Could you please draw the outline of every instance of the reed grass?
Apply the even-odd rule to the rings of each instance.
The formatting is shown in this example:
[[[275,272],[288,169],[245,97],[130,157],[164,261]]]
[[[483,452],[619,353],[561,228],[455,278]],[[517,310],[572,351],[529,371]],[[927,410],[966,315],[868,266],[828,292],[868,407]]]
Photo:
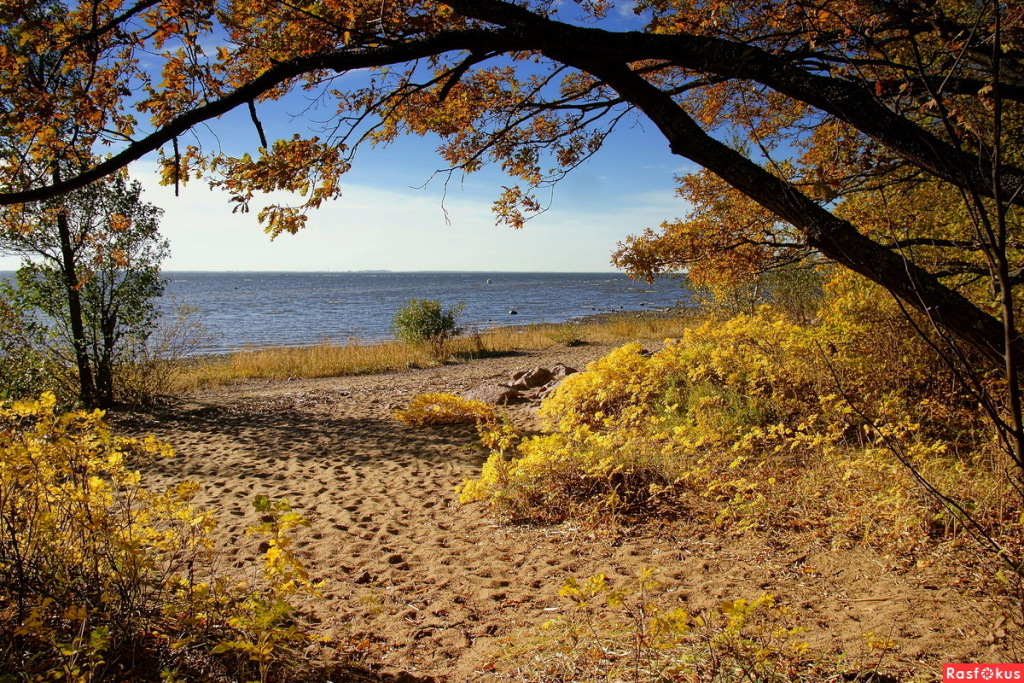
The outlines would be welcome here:
[[[571,345],[578,343],[611,343],[679,336],[696,319],[692,313],[681,312],[672,316],[629,313],[602,316],[598,319],[582,322],[490,328],[451,339],[440,359],[429,346],[418,346],[397,342],[363,343],[356,340],[341,344],[328,341],[305,347],[276,347],[254,348],[204,358],[193,363],[178,375],[175,391],[179,392],[229,384],[252,379],[296,379],[379,373],[421,367],[429,367],[518,351],[542,349],[560,344]]]

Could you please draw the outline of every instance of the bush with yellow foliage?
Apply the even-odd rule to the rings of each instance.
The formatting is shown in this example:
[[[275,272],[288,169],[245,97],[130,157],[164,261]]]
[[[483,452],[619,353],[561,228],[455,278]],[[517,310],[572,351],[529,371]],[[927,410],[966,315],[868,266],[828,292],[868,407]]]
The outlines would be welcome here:
[[[452,424],[468,422],[477,422],[490,423],[496,419],[494,408],[478,400],[466,399],[447,393],[430,393],[415,395],[405,410],[397,410],[394,414],[395,419],[410,426],[422,426],[438,424]]]
[[[24,681],[179,680],[198,674],[268,681],[302,662],[295,649],[312,637],[296,624],[289,598],[316,589],[290,549],[292,529],[309,524],[282,501],[256,500],[266,522],[254,532],[268,538],[261,586],[216,574],[212,513],[191,504],[199,484],[184,482],[158,489],[146,486],[137,468],[146,460],[174,455],[170,447],[151,438],[135,439],[114,435],[99,411],[58,414],[53,394],[45,394],[39,399],[0,406],[0,669]]]
[[[836,311],[824,322],[808,327],[765,307],[752,314],[696,325],[652,355],[635,343],[622,346],[564,381],[539,408],[548,433],[519,439],[505,435],[506,448],[493,449],[478,479],[464,482],[460,490],[462,502],[485,501],[502,517],[552,522],[571,517],[653,513],[665,504],[704,508],[716,523],[734,529],[825,526],[836,544],[855,539],[900,538],[910,528],[917,536],[954,523],[936,502],[917,488],[889,449],[895,447],[922,472],[966,500],[985,501],[976,511],[1011,521],[1013,505],[994,502],[991,492],[1005,486],[994,469],[981,464],[990,455],[981,418],[971,412],[963,395],[938,388],[950,378],[920,340],[880,321],[856,324]],[[485,441],[495,441],[494,427],[483,427]]]

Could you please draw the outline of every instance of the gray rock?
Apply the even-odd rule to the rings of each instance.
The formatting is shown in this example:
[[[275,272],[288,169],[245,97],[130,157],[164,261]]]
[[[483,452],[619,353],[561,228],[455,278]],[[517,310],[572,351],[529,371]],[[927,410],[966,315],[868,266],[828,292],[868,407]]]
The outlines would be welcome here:
[[[559,380],[571,374],[577,373],[577,370],[569,366],[567,366],[561,363],[558,363],[551,368],[551,373],[554,378]]]
[[[515,389],[522,390],[535,388],[543,386],[552,380],[554,376],[550,370],[542,367],[536,367],[516,377],[517,376],[513,375],[514,381],[510,386]]]
[[[492,405],[502,405],[513,402],[521,399],[521,394],[517,389],[502,385],[483,385],[473,388],[463,393],[462,397],[467,399],[476,400]]]

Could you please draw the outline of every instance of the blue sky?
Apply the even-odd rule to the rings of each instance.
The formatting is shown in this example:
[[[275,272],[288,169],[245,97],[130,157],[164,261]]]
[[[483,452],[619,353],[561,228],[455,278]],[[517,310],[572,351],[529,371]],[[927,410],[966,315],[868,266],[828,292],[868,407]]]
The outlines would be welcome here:
[[[130,169],[145,188],[144,199],[165,210],[160,230],[171,242],[171,255],[164,265],[165,270],[248,270],[335,271],[358,270],[611,271],[610,256],[620,240],[686,212],[686,204],[674,196],[674,177],[693,168],[685,159],[671,155],[664,139],[650,123],[632,125],[625,120],[598,154],[555,187],[549,211],[529,222],[521,231],[496,225],[490,206],[510,180],[494,167],[468,176],[453,177],[446,187],[441,177],[430,178],[443,163],[434,150],[437,142],[415,137],[402,138],[388,147],[361,149],[352,170],[342,178],[343,197],[311,214],[307,228],[295,236],[284,235],[271,242],[255,219],[262,204],[255,198],[250,214],[232,214],[226,196],[197,181],[182,189],[180,196],[157,183],[154,159],[142,160]],[[246,112],[234,112],[196,133],[206,145],[216,143],[231,153],[255,152],[259,142]],[[308,133],[308,120],[293,117],[309,104],[301,93],[280,102],[260,105],[260,116],[270,139]],[[17,268],[18,258],[0,256],[0,271]],[[636,24],[626,11],[611,18],[617,23]]]
[[[165,270],[252,270],[335,271],[377,269],[396,270],[572,271],[587,272],[612,270],[609,258],[619,240],[685,212],[686,204],[674,195],[674,176],[689,168],[686,161],[669,153],[663,138],[648,125],[645,130],[622,128],[608,140],[607,147],[555,187],[550,210],[518,230],[496,225],[490,207],[504,185],[512,184],[497,168],[450,180],[446,192],[441,177],[423,186],[443,163],[428,140],[404,138],[389,147],[361,150],[353,169],[342,179],[343,197],[312,213],[307,228],[296,235],[283,235],[272,242],[257,223],[258,199],[249,214],[232,214],[226,195],[194,181],[175,198],[173,188],[158,185],[154,161],[139,161],[130,171],[145,187],[143,198],[165,210],[160,230],[171,242],[171,257],[164,263]],[[0,271],[17,268],[17,258],[0,256]]]

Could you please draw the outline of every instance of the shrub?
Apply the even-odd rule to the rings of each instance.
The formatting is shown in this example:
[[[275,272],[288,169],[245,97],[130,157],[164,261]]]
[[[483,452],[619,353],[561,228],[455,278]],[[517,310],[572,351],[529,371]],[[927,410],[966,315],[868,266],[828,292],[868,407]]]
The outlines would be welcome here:
[[[438,357],[443,356],[448,341],[462,332],[462,328],[458,326],[457,321],[464,307],[461,303],[449,308],[444,308],[439,300],[425,299],[410,299],[395,314],[392,323],[396,336],[401,341],[414,345],[430,345]]]
[[[290,531],[307,523],[283,502],[256,501],[266,523],[254,531],[268,538],[262,586],[256,587],[214,573],[213,514],[190,504],[199,484],[185,481],[160,490],[144,487],[140,473],[132,468],[146,459],[173,455],[170,447],[151,438],[140,440],[114,436],[98,412],[55,413],[55,396],[46,393],[40,399],[0,406],[0,667],[26,681],[61,680],[79,681],[168,679],[200,669],[215,679],[214,670],[234,679],[272,681],[273,673],[303,662],[294,649],[311,638],[297,626],[288,598],[314,588],[290,551]]]
[[[740,599],[723,602],[718,607],[695,615],[687,611],[667,587],[655,579],[653,570],[644,570],[638,577],[613,584],[603,573],[584,580],[569,579],[559,593],[573,604],[564,614],[544,622],[539,635],[510,643],[504,654],[515,662],[519,681],[623,681],[661,683],[689,681],[713,681],[723,683],[745,681],[775,682],[824,679],[829,672],[819,670],[811,658],[809,644],[801,639],[805,629],[797,623],[792,612],[767,593],[753,600]]]
[[[395,411],[394,417],[405,424],[412,426],[423,426],[437,424],[450,424],[468,422],[494,422],[496,413],[492,407],[480,401],[464,399],[447,393],[418,394],[411,400],[408,409]]]
[[[894,444],[927,476],[964,500],[976,501],[996,526],[1015,517],[985,489],[1004,490],[996,469],[979,467],[984,441],[978,418],[965,413],[962,397],[939,386],[927,355],[894,355],[907,338],[876,341],[877,328],[842,325],[801,326],[765,307],[756,315],[709,322],[687,330],[652,356],[635,343],[625,345],[568,378],[543,401],[539,414],[550,433],[523,437],[507,433],[508,427],[483,426],[484,441],[492,450],[478,479],[461,484],[462,502],[485,501],[502,517],[555,523],[567,517],[601,518],[610,514],[647,514],[661,511],[664,505],[698,507],[718,524],[737,530],[832,525],[834,542],[929,535],[943,512],[936,502],[923,495],[888,449]],[[872,347],[884,352],[865,358],[864,349]],[[951,447],[950,434],[959,440],[958,448]]]
[[[577,322],[569,321],[555,327],[550,334],[551,340],[560,345],[568,347],[580,346],[586,342],[583,327]]]
[[[824,283],[830,268],[824,264],[811,262],[797,262],[774,268],[738,281],[710,282],[687,282],[692,296],[704,310],[721,319],[727,319],[741,313],[752,314],[762,305],[767,304],[799,323],[806,324],[817,318],[819,308],[824,302]]]
[[[211,340],[211,335],[198,319],[196,308],[186,305],[177,305],[172,316],[161,317],[154,331],[145,337],[135,338],[114,369],[115,379],[115,397],[118,403],[130,405],[144,405],[153,403],[161,398],[174,394],[182,377],[192,363],[192,356]]]
[[[31,310],[50,338],[45,348],[55,363],[72,368],[79,398],[86,407],[111,407],[115,401],[115,368],[132,340],[145,338],[153,331],[157,316],[156,300],[165,290],[159,269],[170,248],[159,232],[160,209],[141,199],[142,186],[120,175],[112,175],[63,197],[59,202],[38,202],[20,207],[17,216],[5,214],[0,236],[4,250],[22,255],[23,261],[5,294]],[[54,219],[59,212],[65,221]]]
[[[520,439],[509,433],[507,426],[488,426],[483,429],[483,443],[504,442],[505,448],[492,451],[478,479],[463,482],[459,490],[461,503],[486,501],[501,514],[514,520],[557,522],[571,516],[599,517],[610,514],[630,514],[653,510],[659,497],[673,488],[671,470],[658,449],[636,440],[622,440],[617,434],[605,435],[595,433],[586,428],[572,434],[556,433]]]

